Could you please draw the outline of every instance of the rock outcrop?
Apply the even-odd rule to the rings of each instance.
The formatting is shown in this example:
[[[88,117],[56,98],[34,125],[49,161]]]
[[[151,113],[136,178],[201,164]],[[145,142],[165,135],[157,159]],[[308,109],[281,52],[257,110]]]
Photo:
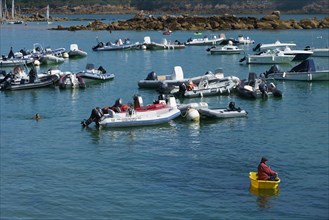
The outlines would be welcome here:
[[[85,26],[81,25],[68,27],[59,26],[51,29],[56,30],[69,30],[73,31],[80,30],[166,30],[166,29],[174,31],[175,30],[218,30],[241,29],[261,29],[265,30],[284,29],[306,29],[329,28],[329,16],[321,20],[316,18],[307,19],[303,19],[299,21],[296,21],[292,19],[284,21],[280,19],[280,15],[275,13],[259,19],[252,17],[239,17],[230,15],[216,16],[190,16],[186,15],[176,16],[162,16],[158,17],[150,16],[144,16],[138,15],[131,19],[122,21],[116,21],[109,24],[96,20],[91,22]]]

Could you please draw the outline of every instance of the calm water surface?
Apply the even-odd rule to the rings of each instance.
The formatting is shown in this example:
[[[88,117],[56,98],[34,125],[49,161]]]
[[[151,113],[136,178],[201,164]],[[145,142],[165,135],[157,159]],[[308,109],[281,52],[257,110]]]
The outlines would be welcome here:
[[[0,145],[0,219],[261,219],[328,219],[328,176],[329,171],[328,152],[328,111],[329,83],[277,82],[277,87],[283,91],[283,98],[251,101],[239,98],[235,95],[186,100],[183,102],[206,101],[212,107],[226,106],[231,100],[250,113],[247,118],[220,120],[202,120],[197,124],[188,122],[181,118],[160,126],[118,129],[81,128],[80,121],[88,117],[92,108],[98,106],[112,105],[119,96],[125,102],[130,102],[134,94],[142,94],[145,103],[149,103],[159,95],[151,90],[138,89],[137,82],[153,70],[159,74],[170,74],[175,65],[181,65],[186,77],[196,76],[219,67],[223,68],[225,75],[235,75],[242,79],[246,78],[249,72],[261,73],[269,69],[268,65],[240,65],[239,61],[243,55],[217,56],[207,54],[206,47],[188,47],[184,50],[168,51],[140,51],[94,52],[90,49],[96,44],[96,37],[103,41],[114,41],[118,38],[129,38],[133,41],[142,41],[145,35],[158,42],[163,38],[162,32],[152,31],[117,31],[110,33],[106,31],[51,31],[46,28],[59,25],[68,26],[82,22],[55,22],[49,26],[42,22],[16,26],[3,25],[0,29],[0,54],[7,54],[11,46],[16,50],[23,48],[31,49],[34,43],[40,43],[45,46],[69,48],[70,43],[76,43],[89,54],[87,58],[66,61],[58,67],[64,71],[76,72],[84,69],[87,63],[93,63],[97,66],[102,65],[107,71],[117,74],[113,81],[88,86],[85,90],[61,90],[54,88],[0,93]],[[328,30],[296,30],[274,31],[241,30],[237,31],[214,32],[204,31],[205,35],[225,33],[227,37],[248,36],[258,43],[269,43],[279,40],[283,42],[295,42],[300,50],[306,46],[323,47],[328,46]],[[248,173],[255,170],[262,155],[269,157],[269,165],[278,172],[282,181],[278,192],[257,192],[249,189]],[[193,36],[193,32],[176,31],[167,39],[184,41]],[[328,58],[313,58],[319,69],[329,69]],[[41,120],[36,121],[32,118],[37,111],[41,114]],[[118,18],[114,16],[107,16],[109,22]],[[244,47],[248,53],[253,45]],[[39,71],[46,71],[49,67],[41,67]],[[281,67],[289,69],[294,64]]]

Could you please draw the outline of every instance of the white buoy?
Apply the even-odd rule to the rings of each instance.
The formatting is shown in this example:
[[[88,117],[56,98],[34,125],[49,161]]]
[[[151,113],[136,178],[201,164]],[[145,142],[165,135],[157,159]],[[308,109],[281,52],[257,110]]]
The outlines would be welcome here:
[[[35,66],[40,66],[40,61],[39,60],[35,60],[34,63]]]
[[[69,54],[66,52],[63,53],[63,58],[69,58]]]
[[[199,121],[200,119],[200,115],[198,111],[197,110],[193,108],[189,108],[186,113],[186,116],[187,120],[192,121]]]

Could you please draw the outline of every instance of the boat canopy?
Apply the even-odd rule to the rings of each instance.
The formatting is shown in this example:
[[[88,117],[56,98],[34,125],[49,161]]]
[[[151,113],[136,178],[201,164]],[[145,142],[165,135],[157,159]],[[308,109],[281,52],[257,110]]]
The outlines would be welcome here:
[[[309,72],[316,71],[315,66],[313,59],[309,59],[305,60],[291,69],[290,72]]]

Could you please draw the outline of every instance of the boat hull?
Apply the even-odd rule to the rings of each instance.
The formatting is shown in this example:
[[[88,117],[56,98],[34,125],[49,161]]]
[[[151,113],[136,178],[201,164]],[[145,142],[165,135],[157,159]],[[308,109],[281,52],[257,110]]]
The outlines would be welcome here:
[[[79,76],[85,80],[86,81],[105,81],[114,79],[115,75],[116,74],[110,74],[112,73],[106,74],[91,73],[85,72],[81,72],[77,74]]]
[[[251,186],[252,187],[256,189],[277,189],[279,185],[280,181],[280,178],[278,181],[274,181],[258,180],[257,177],[257,172],[250,172],[249,175],[250,182]]]
[[[247,56],[246,61],[247,64],[279,64],[290,63],[296,57],[293,55],[280,56],[270,55],[259,55],[253,56],[255,55],[249,55],[251,56]]]
[[[244,110],[229,110],[226,108],[218,108],[214,109],[204,108],[200,108],[202,109],[198,109],[198,110],[202,116],[204,116],[214,118],[230,118],[241,117],[245,117],[247,116],[247,112]]]
[[[59,76],[57,75],[49,75],[49,76],[41,78],[32,83],[26,82],[26,83],[22,81],[21,83],[13,83],[9,85],[5,86],[0,86],[0,90],[19,90],[34,89],[38,88],[47,87],[53,85],[59,80]]]
[[[319,48],[317,49],[313,49],[313,52],[312,56],[317,57],[329,57],[329,48]]]
[[[137,111],[133,114],[131,116],[127,113],[115,113],[114,115],[108,114],[105,115],[105,117],[99,124],[106,127],[110,127],[114,128],[121,127],[129,127],[144,126],[148,126],[160,124],[169,122],[169,121],[178,117],[182,113],[176,108],[165,108],[160,110],[140,112]]]
[[[300,81],[329,81],[329,70],[322,70],[324,71],[306,72],[291,72],[273,73],[268,75],[268,78],[272,78],[276,80],[281,80]]]

